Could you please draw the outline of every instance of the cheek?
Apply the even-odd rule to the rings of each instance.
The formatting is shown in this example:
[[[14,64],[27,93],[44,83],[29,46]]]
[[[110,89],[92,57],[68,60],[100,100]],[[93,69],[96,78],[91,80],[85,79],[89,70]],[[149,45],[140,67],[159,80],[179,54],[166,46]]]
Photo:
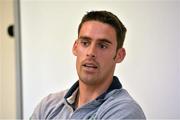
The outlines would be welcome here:
[[[116,54],[116,52],[112,51],[106,51],[108,52],[103,52],[99,53],[100,59],[104,60],[106,62],[112,62],[114,57]]]
[[[83,49],[79,48],[77,49],[77,53],[76,58],[77,56],[76,60],[76,64],[79,65],[80,65],[80,64],[83,60],[85,55],[85,51]]]
[[[78,56],[77,55],[76,63],[76,67],[77,71],[80,71],[81,67],[81,61],[82,61],[80,57]]]
[[[86,52],[86,50],[82,47],[79,46],[77,49],[77,56],[79,57],[83,56]]]
[[[100,54],[99,57],[98,62],[99,60],[99,63],[103,66],[108,66],[112,64],[114,64],[114,60],[113,57],[114,59],[114,54],[111,53],[110,55],[109,53],[107,54],[103,53],[105,54]]]

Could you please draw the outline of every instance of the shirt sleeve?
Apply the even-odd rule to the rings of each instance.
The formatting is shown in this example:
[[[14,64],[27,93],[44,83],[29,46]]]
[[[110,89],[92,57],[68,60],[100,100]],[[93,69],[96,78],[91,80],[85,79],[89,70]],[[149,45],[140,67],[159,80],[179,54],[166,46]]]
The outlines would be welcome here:
[[[44,118],[45,114],[44,116],[45,110],[44,111],[45,107],[45,106],[48,100],[48,97],[50,96],[48,96],[43,99],[41,101],[36,107],[33,112],[31,116],[30,117],[31,120],[40,119],[46,119]]]
[[[132,101],[131,102],[129,101],[130,102],[125,101],[127,102],[117,103],[110,106],[107,106],[106,110],[102,113],[101,119],[146,119],[145,115],[142,109],[141,108],[136,102]]]
[[[34,111],[30,117],[30,119],[44,119],[48,118],[48,117],[50,113],[58,103],[62,100],[63,100],[64,96],[66,92],[67,91],[61,91],[61,92],[50,94],[43,99],[41,101],[36,107],[34,110]]]

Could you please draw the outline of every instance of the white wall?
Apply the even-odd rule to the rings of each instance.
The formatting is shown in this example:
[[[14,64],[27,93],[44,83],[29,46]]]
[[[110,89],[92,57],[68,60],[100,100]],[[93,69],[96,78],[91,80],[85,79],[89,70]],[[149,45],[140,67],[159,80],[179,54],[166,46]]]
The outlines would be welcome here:
[[[117,66],[115,73],[121,80],[124,86],[130,93],[140,104],[144,110],[148,118],[155,118],[160,119],[169,118],[180,118],[180,75],[180,42],[180,13],[179,15],[180,2],[176,1],[171,2],[155,1],[144,2],[122,1],[94,1],[96,0],[83,2],[81,1],[72,2],[74,1],[42,0],[21,0],[22,42],[22,55],[23,83],[24,117],[27,118],[32,114],[34,108],[42,98],[50,93],[66,89],[72,85],[77,79],[75,67],[75,57],[71,54],[71,49],[74,41],[77,37],[77,28],[82,16],[87,12],[85,11],[101,9],[110,10],[118,16],[128,29],[125,43],[125,47],[127,51],[127,55],[125,61]]]

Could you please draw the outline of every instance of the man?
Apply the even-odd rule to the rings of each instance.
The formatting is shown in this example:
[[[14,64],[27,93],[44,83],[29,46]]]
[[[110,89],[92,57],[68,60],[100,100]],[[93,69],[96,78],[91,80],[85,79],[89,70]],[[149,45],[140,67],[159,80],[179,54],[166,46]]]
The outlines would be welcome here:
[[[117,77],[113,76],[116,64],[122,62],[126,54],[123,44],[125,37],[126,29],[119,19],[113,14],[107,11],[90,11],[83,17],[78,29],[78,38],[75,42],[72,50],[74,55],[77,57],[76,62],[76,67],[79,79],[69,90],[60,92],[59,93],[51,94],[43,99],[37,107],[31,117],[33,119],[145,119],[145,116],[141,108],[122,86]]]

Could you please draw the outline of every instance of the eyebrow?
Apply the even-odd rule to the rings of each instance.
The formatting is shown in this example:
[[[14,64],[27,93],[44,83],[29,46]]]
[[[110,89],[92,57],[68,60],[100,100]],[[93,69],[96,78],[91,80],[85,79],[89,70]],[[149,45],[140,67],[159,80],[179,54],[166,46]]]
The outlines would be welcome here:
[[[102,38],[104,39],[99,39],[99,41],[104,42],[110,44],[112,44],[112,42],[107,39]]]
[[[91,40],[91,38],[86,36],[81,36],[77,39],[82,39]]]
[[[103,38],[99,38],[101,39],[97,39],[101,42],[105,42],[109,44],[112,44],[112,42],[107,39]],[[91,40],[91,38],[87,36],[80,36],[79,39]]]

